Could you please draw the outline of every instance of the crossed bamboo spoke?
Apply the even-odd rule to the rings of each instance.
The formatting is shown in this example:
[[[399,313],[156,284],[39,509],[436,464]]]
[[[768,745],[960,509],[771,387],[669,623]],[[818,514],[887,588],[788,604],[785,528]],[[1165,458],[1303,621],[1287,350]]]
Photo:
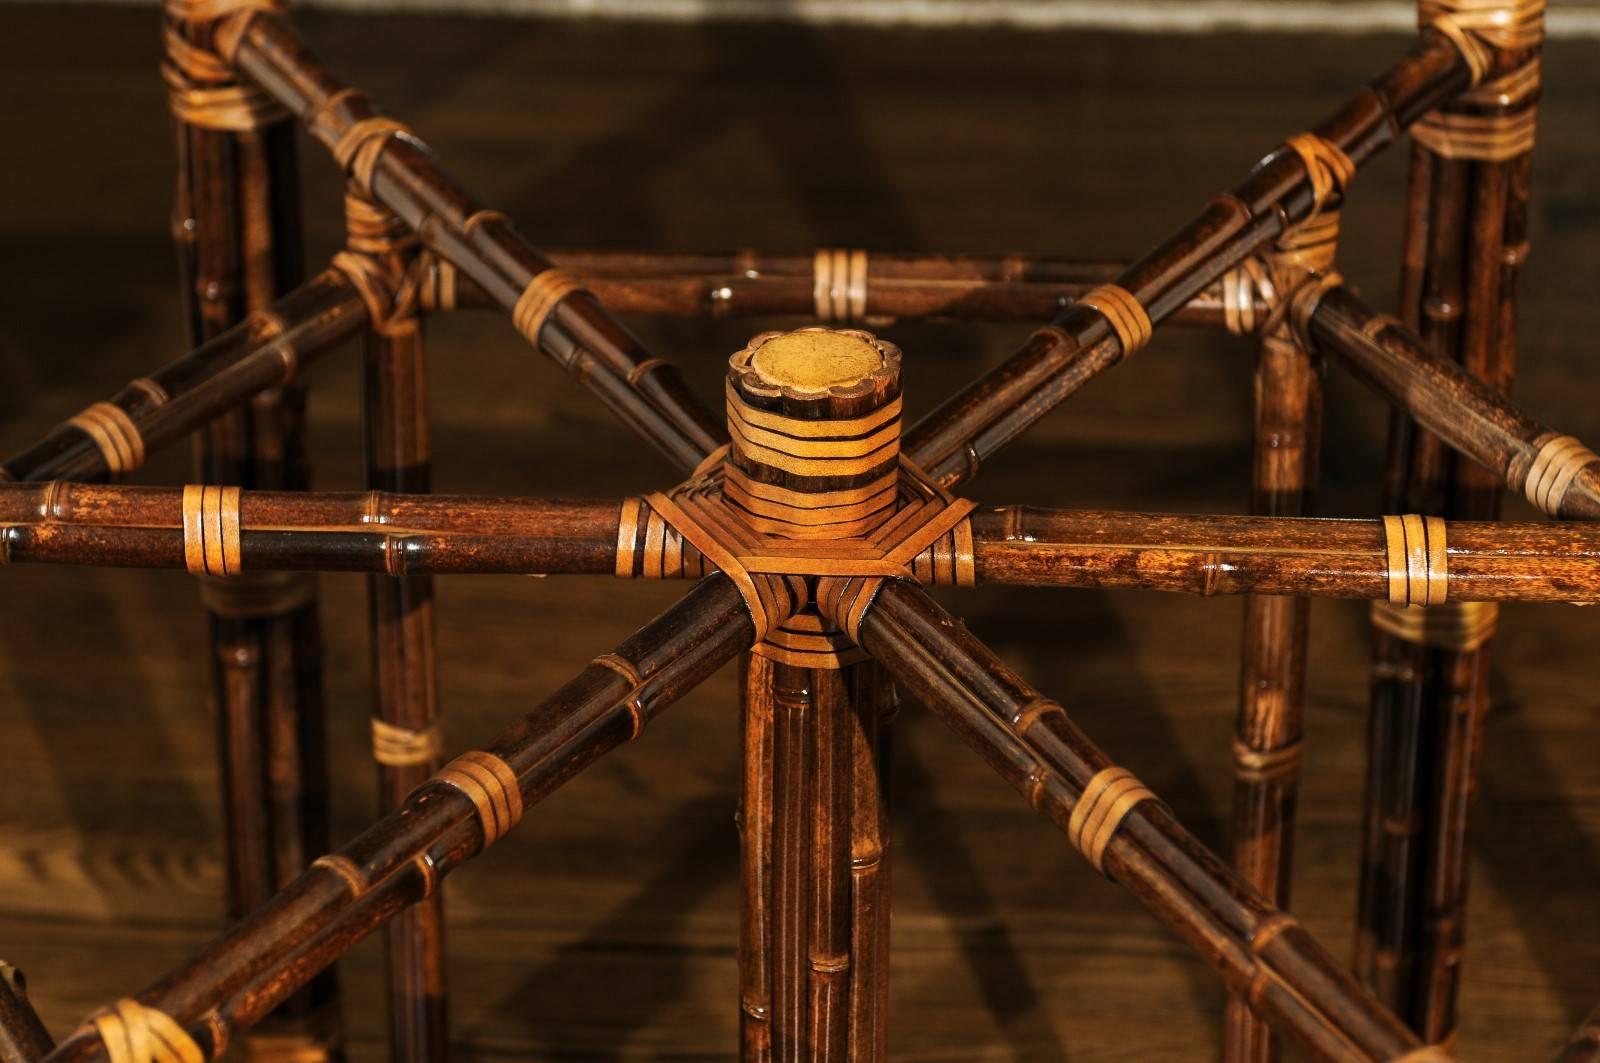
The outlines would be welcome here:
[[[1293,137],[1157,249],[1127,268],[1050,259],[895,256],[829,248],[810,256],[544,255],[451,180],[421,141],[320,65],[269,3],[223,3],[192,42],[168,40],[193,75],[244,73],[249,108],[287,107],[347,173],[350,246],[323,274],[230,329],[222,302],[196,305],[198,350],[78,415],[0,468],[0,489],[0,560],[182,568],[210,578],[331,570],[373,573],[377,609],[400,624],[376,651],[380,669],[427,669],[432,656],[428,575],[478,572],[634,574],[639,550],[660,551],[643,576],[703,577],[679,604],[591,666],[488,748],[458,757],[348,846],[326,857],[185,967],[77,1030],[49,1059],[120,1058],[124,1042],[213,1057],[368,932],[435,896],[438,879],[504,834],[530,804],[639,731],[654,713],[801,612],[835,626],[949,723],[1085,853],[1202,953],[1242,1004],[1228,1016],[1229,1060],[1268,1058],[1273,1050],[1258,1018],[1323,1058],[1438,1059],[1282,911],[1283,851],[1235,873],[1186,834],[1160,802],[906,578],[1250,595],[1257,669],[1272,663],[1278,690],[1295,688],[1305,629],[1269,619],[1304,606],[1276,596],[1371,598],[1380,629],[1423,646],[1488,638],[1495,600],[1600,601],[1600,529],[1392,516],[1376,522],[1302,518],[1315,470],[1313,355],[1333,352],[1438,436],[1557,518],[1600,515],[1600,458],[1525,416],[1467,371],[1428,354],[1428,339],[1363,305],[1331,271],[1339,207],[1358,168],[1426,114],[1437,144],[1438,108],[1489,77],[1517,77],[1520,54],[1450,16],[1431,20],[1409,53],[1312,132]],[[748,864],[742,1023],[746,1057],[882,1058],[888,830],[881,772],[894,696],[873,662],[801,669],[778,656],[748,659],[741,834]],[[927,315],[1051,320],[1003,365],[946,402],[908,435],[893,489],[828,481],[829,506],[875,515],[892,493],[907,526],[813,555],[754,532],[714,505],[724,426],[695,400],[672,365],[649,354],[600,307],[664,314],[808,314],[835,324]],[[945,493],[1083,384],[1140,349],[1169,320],[1261,334],[1255,518],[970,508]],[[607,502],[425,496],[427,455],[417,315],[462,307],[509,310],[516,328],[694,478],[672,495]],[[149,453],[264,390],[284,385],[326,348],[367,330],[369,491],[357,494],[88,486],[135,469]],[[1260,714],[1241,707],[1240,785],[1273,785],[1286,831],[1299,743],[1294,705]],[[380,724],[417,739],[432,728],[426,683],[384,695]],[[745,480],[752,514],[808,523],[794,491]],[[821,431],[788,454],[809,470],[857,444]],[[0,986],[0,1026],[16,1044],[30,1036],[22,996]],[[430,758],[406,747],[383,777],[398,798]],[[784,432],[746,405],[743,446],[764,433],[781,465]],[[221,125],[194,133],[184,151],[218,152]],[[268,579],[249,584],[281,606],[286,587]],[[1274,453],[1275,416],[1300,436]],[[864,450],[840,466],[864,478],[871,464]],[[247,137],[238,148],[246,163],[268,159]],[[1255,748],[1255,730],[1296,732]],[[271,285],[248,275],[255,307]],[[187,265],[217,273],[203,248]]]
[[[981,377],[914,426],[906,440],[908,455],[947,488],[971,478],[985,461],[1088,381],[1144,347],[1153,329],[1251,253],[1338,202],[1357,169],[1423,115],[1469,86],[1473,74],[1467,60],[1448,36],[1427,27],[1410,53],[1325,121],[1268,155],[1242,184],[1214,199],[1203,212],[1108,284],[1067,308],[1000,366]]]
[[[151,1011],[167,1016],[210,1059],[226,1050],[232,1036],[253,1024],[352,945],[409,906],[434,895],[443,877],[507,833],[529,808],[607,752],[639,736],[650,719],[748,647],[754,635],[741,599],[727,579],[715,575],[694,586],[685,598],[587,668],[481,750],[461,755],[345,847],[316,860],[297,880],[187,963],[139,994],[125,1016],[85,1024],[62,1041],[48,1060],[106,1059],[107,1043],[133,1026],[143,1032]]]
[[[0,563],[47,563],[192,570],[200,574],[365,572],[395,577],[431,574],[616,574],[623,502],[384,493],[268,492],[199,487],[138,487],[51,483],[0,485]],[[1134,588],[1203,595],[1263,594],[1405,602],[1414,585],[1408,565],[1394,565],[1392,522],[1353,519],[1193,516],[1011,506],[978,508],[970,516],[977,583],[1089,589]],[[1465,603],[1512,601],[1588,603],[1600,601],[1600,527],[1583,524],[1442,521],[1442,601]],[[203,543],[214,532],[219,552],[208,557]],[[695,571],[681,568],[664,578],[695,579]]]

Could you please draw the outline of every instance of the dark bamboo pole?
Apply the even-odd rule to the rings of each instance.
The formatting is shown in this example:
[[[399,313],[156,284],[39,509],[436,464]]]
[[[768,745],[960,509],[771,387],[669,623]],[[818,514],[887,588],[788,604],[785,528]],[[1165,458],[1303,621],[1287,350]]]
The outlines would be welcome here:
[[[651,355],[588,294],[516,231],[505,214],[482,208],[442,170],[434,155],[402,123],[380,117],[368,97],[344,86],[310,54],[290,24],[275,13],[252,8],[230,17],[223,31],[222,53],[245,75],[303,121],[312,135],[329,148],[361,194],[394,212],[417,233],[423,245],[455,265],[507,311],[525,337],[597,395],[618,416],[684,469],[695,467],[724,440],[721,424],[692,396],[675,366]]]
[[[1292,917],[1274,907],[1184,831],[1164,805],[1095,747],[1058,705],[1042,697],[981,644],[916,585],[895,580],[882,585],[860,624],[861,642],[904,689],[944,719],[1040,812],[1066,831],[1092,863],[1124,886],[1213,966],[1231,991],[1242,995],[1274,1029],[1322,1059],[1389,1061],[1418,1049],[1416,1038],[1343,970]]]
[[[978,508],[971,516],[978,583],[1089,588],[1128,587],[1207,595],[1247,593],[1383,599],[1392,591],[1384,522],[1371,520],[1205,516],[1054,510],[1014,506]],[[1578,525],[1447,522],[1448,601],[1465,603],[1504,600],[1587,602],[1593,599],[1600,533]]]
[[[1483,717],[1488,706],[1488,647],[1494,628],[1467,642],[1428,645],[1398,634],[1376,614],[1366,825],[1357,919],[1357,971],[1430,1044],[1451,1044],[1466,908],[1466,843]],[[1438,362],[1459,365],[1459,377],[1482,383],[1474,395],[1503,400],[1515,363],[1515,278],[1525,255],[1526,179],[1538,90],[1543,6],[1508,1],[1498,12],[1475,11],[1463,37],[1495,76],[1419,122],[1415,132],[1402,273],[1402,318]],[[1498,518],[1502,479],[1510,467],[1467,463],[1447,449],[1450,440],[1397,416],[1392,427],[1385,495],[1412,511],[1480,521]],[[1423,22],[1455,7],[1430,0],[1418,9]],[[1573,479],[1583,461],[1568,447],[1566,480]],[[1558,513],[1562,497],[1543,507]]]
[[[433,893],[446,874],[479,853],[515,825],[522,813],[604,754],[636,737],[654,716],[748,647],[754,634],[748,609],[728,579],[713,575],[693,587],[683,599],[592,665],[506,730],[485,750],[463,754],[346,846],[315,861],[305,873],[181,967],[136,996],[141,1005],[159,1010],[185,1029],[204,1058],[217,1058],[232,1040],[395,913]],[[107,1059],[105,1045],[94,1023],[85,1023],[46,1058],[53,1062]]]
[[[919,423],[905,440],[909,455],[946,487],[971,477],[979,465],[1087,381],[1144,346],[1152,329],[1252,252],[1318,212],[1342,188],[1357,167],[1392,142],[1412,122],[1467,86],[1472,73],[1460,50],[1447,36],[1429,29],[1406,56],[1316,129],[1311,139],[1300,137],[1266,157],[1243,183],[1219,197],[1157,249],[1128,268],[1107,288],[1073,305],[1032,336],[1009,360],[974,382]]]
[[[360,294],[343,272],[329,268],[261,311],[215,335],[179,359],[146,376],[132,380],[107,402],[95,404],[8,459],[0,469],[0,480],[98,482],[126,475],[163,447],[195,431],[262,392],[283,387],[321,355],[362,329],[368,314]]]
[[[370,576],[368,588],[372,683],[374,695],[373,742],[381,809],[395,809],[439,768],[440,740],[431,575]],[[426,367],[420,320],[411,301],[370,324],[364,343],[365,486],[374,492],[426,495],[431,489]],[[443,895],[436,891],[391,919],[386,928],[390,1055],[398,1063],[447,1060],[449,1047]],[[416,239],[398,218],[351,189],[345,199],[350,253],[369,256],[390,291],[399,291],[416,258]]]
[[[320,643],[314,584],[303,578],[262,584],[204,576],[200,587],[210,618],[213,696],[218,729],[227,849],[228,912],[235,920],[264,902],[303,869],[309,854],[328,847]],[[193,233],[193,288],[184,297],[199,299],[197,345],[266,308],[300,284],[304,268],[300,236],[294,131],[288,115],[257,89],[239,83],[217,53],[217,8],[200,0],[180,0],[167,6],[165,75],[172,109],[188,146],[176,201],[194,212],[174,229]],[[254,395],[248,405],[215,419],[196,436],[200,478],[210,483],[302,490],[309,486],[303,429],[305,390],[290,378],[283,387]],[[336,978],[329,971],[260,1031],[260,1050],[319,1058],[340,1056]]]
[[[203,489],[53,484],[0,484],[0,562],[34,562],[170,568],[207,572],[212,563],[198,546],[213,529],[235,556],[240,571],[260,577],[247,586],[270,599],[294,584],[268,577],[278,573],[308,571],[366,572],[395,577],[436,573],[607,574],[615,573],[620,503],[450,496],[422,497],[379,493],[241,492],[237,497],[238,539],[229,535],[233,505],[207,511]]]
[[[27,998],[26,984],[22,971],[0,960],[0,1063],[34,1063],[52,1050],[55,1044]]]
[[[1324,292],[1309,317],[1307,333],[1318,349],[1345,362],[1356,374],[1384,394],[1450,448],[1491,470],[1507,488],[1525,494],[1534,505],[1555,517],[1577,520],[1600,519],[1600,459],[1571,439],[1527,417],[1495,389],[1454,362],[1430,354],[1423,339],[1400,322],[1377,312],[1342,285]],[[1407,497],[1385,499],[1385,508],[1405,509]]]
[[[739,954],[740,984],[740,1058],[747,1063],[769,1063],[773,1058],[775,1002],[773,992],[773,962],[775,954],[773,904],[773,836],[775,828],[772,783],[775,776],[775,731],[779,714],[781,664],[755,655],[746,655],[741,671],[742,714],[741,719],[741,786],[738,816],[741,876],[741,908]]]
[[[1234,735],[1233,862],[1240,875],[1272,903],[1283,908],[1289,904],[1295,810],[1298,784],[1310,598],[1254,595],[1246,598],[1239,706]],[[1298,289],[1313,283],[1313,272],[1332,269],[1339,217],[1332,212],[1288,234],[1261,264],[1280,307],[1264,324],[1255,378],[1255,417],[1251,512],[1269,516],[1305,516],[1310,512],[1317,470],[1321,423],[1321,362],[1295,335],[1286,312]],[[1225,1018],[1223,1058],[1230,1063],[1273,1063],[1280,1054],[1274,1038],[1242,997],[1230,997]]]
[[[1116,264],[1040,257],[928,255],[821,249],[808,256],[772,254],[749,250],[723,254],[581,251],[551,251],[548,257],[614,312],[682,317],[808,316],[827,323],[867,323],[924,318],[1015,321],[1036,321],[1052,317],[1097,285],[1112,280],[1123,267]],[[430,255],[422,288],[423,305],[430,310],[499,308],[490,295],[447,262]],[[1174,313],[1173,324],[1219,328],[1228,321],[1221,284],[1213,284]],[[1260,303],[1255,310],[1264,316],[1268,308]]]

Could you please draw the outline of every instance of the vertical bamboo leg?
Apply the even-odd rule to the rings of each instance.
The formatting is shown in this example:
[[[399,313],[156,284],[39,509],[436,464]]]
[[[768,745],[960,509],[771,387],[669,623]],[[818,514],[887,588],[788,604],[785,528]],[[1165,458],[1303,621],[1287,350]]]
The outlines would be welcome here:
[[[891,879],[889,803],[892,756],[892,728],[897,708],[896,692],[886,673],[873,662],[851,667],[856,718],[851,740],[851,859],[853,920],[848,1059],[857,1063],[881,1063],[886,1057]]]
[[[1241,875],[1277,906],[1286,907],[1289,893],[1293,829],[1302,724],[1309,599],[1252,595],[1246,601],[1240,705],[1234,740],[1235,780],[1233,823],[1234,862]],[[1265,515],[1300,516],[1308,514],[1316,471],[1321,412],[1319,365],[1292,337],[1288,326],[1278,323],[1263,337],[1256,379],[1256,425],[1252,512]],[[1243,998],[1232,997],[1226,1011],[1224,1058],[1231,1063],[1264,1063],[1279,1057],[1276,1040]]]
[[[775,775],[774,736],[777,712],[775,670],[778,666],[766,658],[748,654],[740,675],[743,695],[741,795],[738,816],[741,858],[741,927],[739,952],[741,1000],[741,1059],[748,1063],[770,1063],[773,1052],[773,994],[772,990],[773,942],[773,820],[772,783]]]
[[[771,983],[773,1002],[773,1057],[780,1063],[796,1063],[809,1058],[807,922],[808,879],[811,872],[812,838],[809,825],[812,744],[808,732],[812,728],[815,700],[808,670],[779,663],[771,666],[770,679],[773,710],[772,835],[773,862]]]
[[[885,1037],[884,1009],[887,991],[888,867],[887,807],[878,734],[892,706],[892,687],[870,662],[839,669],[805,669],[751,655],[745,674],[745,786],[740,809],[745,907],[741,948],[743,1059],[881,1061]]]
[[[437,770],[440,761],[433,617],[433,584],[430,576],[372,576],[368,582],[373,685],[377,705],[373,727],[381,804],[391,809]],[[425,362],[419,319],[412,313],[398,312],[369,328],[365,343],[366,486],[375,491],[423,494],[431,489]],[[402,1063],[444,1059],[449,1055],[442,895],[437,893],[399,915],[387,926],[391,1058]],[[385,272],[396,287],[412,251],[397,218],[352,194],[347,201],[353,245],[377,252]]]
[[[1488,692],[1487,626],[1455,637],[1397,635],[1379,605],[1370,741],[1366,832],[1358,923],[1357,973],[1429,1043],[1449,1045],[1453,1039],[1467,888],[1466,848]],[[1402,287],[1404,320],[1416,326],[1438,355],[1454,359],[1499,390],[1508,390],[1514,365],[1515,284],[1524,256],[1528,154],[1507,154],[1503,144],[1467,145],[1430,135],[1425,119],[1413,157]],[[1440,513],[1456,519],[1491,520],[1500,515],[1500,478],[1447,452],[1439,440],[1397,417],[1392,435],[1386,504],[1390,512]],[[1537,45],[1530,48],[1496,47],[1488,84],[1433,117],[1443,125],[1462,119],[1506,130],[1532,118],[1537,82]],[[1464,609],[1449,603],[1435,610]]]
[[[308,855],[328,848],[322,733],[321,664],[313,581],[299,577],[249,576],[223,579],[202,576],[202,598],[207,607],[227,849],[230,918],[238,919],[300,873]],[[226,98],[232,83],[213,53],[215,25],[202,10],[169,4],[169,73],[186,88],[177,122],[179,170],[174,229],[193,342],[202,342],[270,303],[302,279],[293,124],[259,111],[244,130]],[[292,387],[263,395],[196,434],[197,475],[205,482],[303,490],[308,484],[303,437],[304,392]],[[330,970],[250,1035],[245,1048],[252,1058],[318,1059],[336,1053],[336,980]],[[261,318],[264,336],[274,325]]]

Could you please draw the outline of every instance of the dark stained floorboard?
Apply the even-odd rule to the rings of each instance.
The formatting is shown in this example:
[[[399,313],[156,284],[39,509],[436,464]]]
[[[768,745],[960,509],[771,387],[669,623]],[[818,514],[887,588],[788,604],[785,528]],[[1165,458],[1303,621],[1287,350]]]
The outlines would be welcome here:
[[[357,18],[309,14],[305,30],[328,60],[431,141],[460,178],[546,246],[804,250],[819,245],[1124,256],[1145,249],[1286,135],[1304,128],[1404,47],[1399,38],[1207,38]],[[182,574],[15,567],[0,576],[0,955],[23,967],[53,1031],[168,969],[218,928],[215,786],[193,586]],[[735,682],[728,671],[666,714],[643,742],[599,763],[449,885],[455,1042],[459,1059],[632,1060],[730,1059],[735,1041]],[[899,736],[891,1054],[903,1060],[1190,1060],[1214,1058],[1221,995],[1208,971],[1081,861],[937,723],[908,707]],[[139,372],[181,353],[169,240],[171,138],[155,71],[159,35],[148,10],[0,7],[0,236],[7,263],[0,331],[0,450],[8,453]],[[1600,692],[1591,679],[1600,611],[1524,606],[1504,610],[1477,832],[1462,1059],[1543,1059],[1600,996]],[[1170,596],[988,589],[950,598],[978,631],[1165,797],[1208,843],[1223,844],[1241,604]],[[974,485],[977,499],[1233,513],[1247,505],[1251,350],[1228,336],[1172,333],[1046,420]],[[430,326],[437,485],[441,491],[615,495],[670,484],[672,472],[494,318],[461,318]],[[1537,416],[1592,441],[1600,436],[1593,372],[1600,189],[1595,44],[1574,42],[1549,49],[1517,397]],[[476,744],[674,598],[676,589],[596,580],[483,578],[440,581],[438,619],[447,746]],[[1366,624],[1359,604],[1321,603],[1314,609],[1307,770],[1297,842],[1296,911],[1341,957],[1350,951],[1365,709]],[[349,838],[374,812],[361,581],[323,580],[338,838]],[[1386,409],[1337,367],[1330,372],[1324,514],[1373,515]],[[905,350],[914,413],[1006,354],[1022,328],[908,325],[886,330]],[[1398,153],[1364,173],[1348,215],[1343,270],[1379,302],[1393,293],[1403,167]],[[353,347],[315,370],[312,427],[320,487],[359,484],[359,421]],[[713,398],[725,356],[765,323],[637,322]],[[355,1058],[381,1058],[379,951],[369,942],[343,964]],[[340,235],[333,166],[308,145],[304,166],[312,251],[325,257]],[[185,456],[160,457],[135,482],[181,482]]]

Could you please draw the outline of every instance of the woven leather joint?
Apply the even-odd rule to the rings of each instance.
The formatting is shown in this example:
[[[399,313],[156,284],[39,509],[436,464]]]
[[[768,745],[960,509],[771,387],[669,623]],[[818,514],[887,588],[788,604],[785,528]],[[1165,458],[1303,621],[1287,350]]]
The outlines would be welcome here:
[[[348,250],[334,254],[331,265],[345,276],[361,297],[368,314],[368,327],[372,331],[389,337],[413,332],[418,328],[417,313],[420,307],[420,293],[423,268],[418,257],[402,275],[398,276],[373,254]]]
[[[858,660],[859,624],[883,579],[898,578],[970,586],[976,578],[969,501],[952,498],[902,456],[899,467],[895,506],[861,534],[825,539],[779,537],[752,526],[746,513],[723,497],[727,484],[720,451],[700,467],[704,470],[670,492],[626,500],[620,510],[616,573],[622,578],[695,578],[719,570],[730,578],[743,597],[756,631],[756,654],[809,667],[838,667]]]
[[[1544,39],[1545,0],[1421,0],[1418,10],[1418,27],[1433,29],[1451,40],[1470,69],[1472,86],[1479,86],[1494,67],[1496,53],[1502,51],[1519,51],[1538,47]]]

